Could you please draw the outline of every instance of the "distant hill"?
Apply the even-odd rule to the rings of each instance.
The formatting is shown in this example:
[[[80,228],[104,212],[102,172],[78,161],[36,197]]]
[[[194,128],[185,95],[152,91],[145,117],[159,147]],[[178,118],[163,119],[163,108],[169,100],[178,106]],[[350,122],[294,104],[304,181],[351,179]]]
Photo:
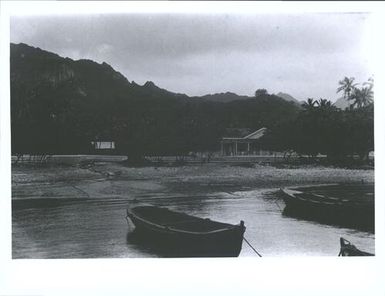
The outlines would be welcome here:
[[[350,103],[349,102],[346,98],[342,97],[338,99],[337,100],[334,104],[334,106],[343,110],[349,107]]]
[[[209,101],[226,103],[229,102],[239,100],[244,100],[253,99],[253,97],[245,96],[241,96],[231,92],[225,92],[227,93],[222,93],[210,94],[199,97],[194,97],[197,98],[198,98]]]
[[[217,102],[221,102],[225,103],[238,100],[247,100],[252,99],[255,97],[247,96],[243,96],[230,92],[225,92],[227,93],[222,93],[210,94],[199,97],[194,97],[210,101]],[[290,95],[285,93],[280,92],[274,95],[278,97],[279,97],[286,101],[291,102],[295,102],[293,103],[299,104],[299,101]]]
[[[292,102],[299,104],[301,103],[296,99],[290,95],[286,93],[280,92],[277,94],[275,95],[279,97],[280,97],[287,101]]]
[[[12,140],[12,153],[87,153],[91,151],[90,142],[96,139],[115,140],[117,153],[134,154],[175,154],[191,151],[204,151],[218,149],[219,140],[227,128],[247,127],[253,130],[274,125],[282,121],[295,118],[299,110],[298,106],[274,95],[265,94],[257,98],[238,95],[230,92],[198,97],[190,97],[184,94],[175,93],[159,87],[150,81],[141,86],[125,77],[106,63],[99,63],[89,60],[74,60],[37,48],[22,44],[10,44],[11,116]]]

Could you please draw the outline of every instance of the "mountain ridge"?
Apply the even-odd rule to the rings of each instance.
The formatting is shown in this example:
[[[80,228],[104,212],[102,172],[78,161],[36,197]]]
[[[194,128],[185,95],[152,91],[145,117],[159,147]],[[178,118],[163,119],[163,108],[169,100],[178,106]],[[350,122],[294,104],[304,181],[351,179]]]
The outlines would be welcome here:
[[[185,94],[175,93],[159,87],[153,81],[148,81],[141,85],[131,82],[122,74],[106,63],[99,63],[86,59],[74,60],[23,44],[11,44],[10,68],[11,86],[11,113],[12,151],[16,153],[43,151],[47,153],[86,153],[91,149],[89,145],[96,138],[105,138],[116,139],[116,149],[122,153],[180,153],[184,151],[215,149],[224,129],[234,127],[247,127],[253,129],[272,126],[281,121],[295,117],[300,108],[274,95],[265,94],[257,98],[242,96],[229,92],[197,97],[190,97]],[[222,102],[220,97],[225,97],[228,101]]]
[[[110,65],[104,61],[99,63],[89,59],[79,59],[75,60],[68,57],[62,57],[55,53],[42,49],[38,47],[34,47],[24,43],[14,44],[16,43],[11,43],[11,50],[14,55],[21,51],[26,51],[29,55],[34,50],[40,54],[40,56],[46,55],[45,58],[50,57],[57,60],[64,59],[67,63],[88,65],[90,67],[100,66],[106,70],[106,72],[110,72],[117,80],[120,79],[126,81],[129,86],[136,89],[144,95],[150,95],[154,90],[171,96],[187,99],[187,98],[204,100],[216,102],[221,102],[225,103],[237,100],[244,100],[253,99],[253,96],[239,95],[233,92],[228,91],[224,92],[208,94],[200,96],[190,96],[184,93],[173,92],[158,86],[152,81],[147,81],[142,85],[138,84],[134,81],[130,82],[123,74],[117,71]],[[298,103],[296,99],[290,95],[285,93],[280,92],[275,95],[287,101]],[[21,52],[20,55],[25,55],[25,52]]]

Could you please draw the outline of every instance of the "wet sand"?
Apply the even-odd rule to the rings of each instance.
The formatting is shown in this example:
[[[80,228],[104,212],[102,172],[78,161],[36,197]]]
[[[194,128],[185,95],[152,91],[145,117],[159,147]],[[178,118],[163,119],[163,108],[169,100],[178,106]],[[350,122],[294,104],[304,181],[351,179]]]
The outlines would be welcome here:
[[[339,250],[339,237],[344,236],[365,251],[374,252],[374,234],[361,231],[291,218],[282,216],[282,211],[285,205],[275,193],[280,187],[340,183],[367,183],[374,182],[374,170],[352,170],[310,166],[293,169],[280,169],[269,166],[257,165],[250,167],[212,163],[175,167],[153,167],[129,168],[118,162],[97,161],[89,165],[66,165],[52,164],[40,166],[22,165],[12,166],[13,220],[13,258],[75,258],[158,257],[150,250],[126,240],[133,228],[125,220],[125,208],[129,205],[148,203],[167,207],[199,216],[230,223],[237,223],[244,219],[247,227],[245,236],[264,256],[321,255],[335,256]],[[240,256],[255,256],[252,251],[245,243]]]

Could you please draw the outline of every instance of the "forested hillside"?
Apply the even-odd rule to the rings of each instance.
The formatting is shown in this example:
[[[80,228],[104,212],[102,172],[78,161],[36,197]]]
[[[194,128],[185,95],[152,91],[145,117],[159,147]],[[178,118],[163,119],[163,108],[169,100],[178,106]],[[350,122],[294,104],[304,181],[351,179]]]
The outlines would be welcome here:
[[[215,95],[200,97],[190,97],[184,94],[178,94],[159,88],[152,82],[147,82],[142,86],[130,81],[106,63],[99,64],[89,60],[74,60],[23,44],[11,44],[11,107],[12,153],[54,153],[58,154],[87,153],[91,151],[91,141],[97,139],[112,140],[116,142],[117,153],[134,155],[153,154],[182,154],[193,151],[219,150],[219,141],[225,129],[231,127],[245,127],[253,129],[276,126],[283,122],[295,120],[301,108],[297,105],[286,101],[279,97],[265,93],[256,97],[225,101],[217,100],[221,95]]]

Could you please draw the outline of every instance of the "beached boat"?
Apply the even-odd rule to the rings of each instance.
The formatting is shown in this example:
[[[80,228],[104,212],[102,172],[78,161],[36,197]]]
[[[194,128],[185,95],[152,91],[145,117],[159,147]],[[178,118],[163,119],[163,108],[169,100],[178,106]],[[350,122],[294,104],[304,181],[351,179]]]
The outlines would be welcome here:
[[[373,197],[366,198],[345,198],[343,193],[336,197],[330,195],[322,194],[318,194],[319,190],[315,192],[288,188],[281,188],[281,192],[286,205],[284,212],[287,216],[292,216],[324,222],[330,222],[334,224],[340,224],[344,226],[350,226],[367,230],[374,231],[374,201]]]
[[[374,254],[362,251],[358,249],[352,244],[347,240],[341,237],[340,240],[340,251],[338,255],[339,256],[374,256]]]
[[[283,188],[281,190],[285,202],[287,207],[303,208],[307,210],[315,209],[315,210],[319,211],[323,209],[331,212],[329,213],[336,213],[359,214],[361,215],[374,214],[374,206],[373,202],[368,201],[345,199],[322,195],[310,192],[306,192],[287,188]]]
[[[127,209],[127,217],[132,221],[135,226],[135,235],[142,242],[153,248],[157,252],[168,257],[237,257],[241,251],[243,238],[245,230],[244,222],[242,221],[237,225],[218,222],[189,215],[182,213],[172,211],[166,208],[151,206],[138,206],[133,208]]]

